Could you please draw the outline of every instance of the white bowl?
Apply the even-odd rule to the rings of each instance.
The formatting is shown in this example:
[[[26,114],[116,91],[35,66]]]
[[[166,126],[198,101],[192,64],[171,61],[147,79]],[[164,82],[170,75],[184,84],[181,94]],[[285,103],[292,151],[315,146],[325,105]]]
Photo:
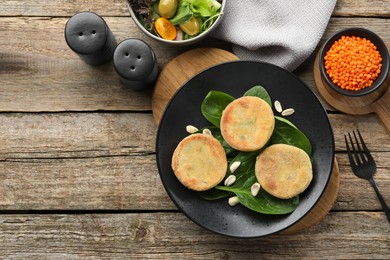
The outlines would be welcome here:
[[[221,2],[221,6],[220,13],[221,13],[208,30],[190,39],[182,40],[167,40],[157,36],[153,34],[145,28],[139,20],[138,21],[137,15],[130,4],[128,0],[127,2],[128,4],[128,8],[132,18],[136,25],[147,35],[153,39],[159,42],[174,46],[181,46],[190,45],[200,41],[201,40],[208,37],[213,30],[220,24],[224,15],[224,11],[226,4],[226,0],[222,0]]]

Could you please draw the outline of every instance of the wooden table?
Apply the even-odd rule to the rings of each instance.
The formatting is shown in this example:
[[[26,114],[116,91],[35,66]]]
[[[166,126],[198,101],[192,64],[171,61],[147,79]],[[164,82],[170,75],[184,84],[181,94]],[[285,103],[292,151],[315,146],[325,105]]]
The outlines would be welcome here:
[[[165,47],[146,37],[135,25],[129,15],[125,0],[70,1],[24,1],[2,0],[0,11],[0,255],[5,258],[120,258],[138,259],[149,258],[237,259],[254,258],[384,258],[390,258],[390,226],[369,183],[354,176],[346,155],[343,134],[356,128],[360,129],[377,162],[378,168],[375,178],[386,200],[390,203],[390,136],[375,115],[353,116],[341,113],[324,104],[328,111],[335,135],[336,155],[340,168],[340,187],[337,199],[331,211],[321,222],[309,229],[294,235],[278,235],[250,240],[229,238],[212,233],[196,225],[179,212],[164,190],[157,171],[155,156],[156,127],[151,112],[151,92],[136,93],[121,85],[111,63],[96,68],[85,64],[67,46],[64,39],[64,26],[69,17],[80,11],[93,11],[104,17],[118,41],[131,37],[141,38],[152,46],[162,67],[175,56],[193,47],[217,47],[229,50],[230,44],[210,39],[190,47]],[[323,38],[345,27],[362,26],[377,32],[385,41],[390,42],[390,1],[339,0]],[[313,57],[309,59],[294,72],[318,94],[313,79]]]

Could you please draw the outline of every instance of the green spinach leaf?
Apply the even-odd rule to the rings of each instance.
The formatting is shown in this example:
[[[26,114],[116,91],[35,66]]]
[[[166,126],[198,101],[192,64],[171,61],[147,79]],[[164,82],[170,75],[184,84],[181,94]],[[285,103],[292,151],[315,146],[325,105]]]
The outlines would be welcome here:
[[[256,180],[255,176],[250,172],[254,170],[254,166],[255,160],[257,156],[260,152],[241,152],[233,158],[229,163],[229,169],[232,163],[237,161],[241,162],[240,166],[235,172],[237,179],[234,185],[244,185],[247,181],[250,183],[245,186],[251,186]],[[218,186],[207,191],[201,192],[198,194],[203,198],[209,200],[216,200],[225,197],[234,195],[234,193],[230,191],[219,189],[217,187],[224,187],[222,186]],[[226,178],[232,173],[228,170],[227,174],[222,182],[223,183]],[[246,179],[249,175],[255,178],[255,179],[252,178],[248,180]]]
[[[246,152],[240,152],[231,160],[229,164],[229,168],[235,162],[240,162],[240,165],[234,173],[236,175],[237,179],[236,184],[240,183],[239,182],[239,177],[241,177],[245,174],[254,170],[254,166],[256,161],[256,157],[259,155],[262,150],[258,150],[260,151]],[[229,169],[227,173],[232,174]],[[245,176],[248,177],[250,176]]]
[[[298,129],[292,122],[282,117],[276,116],[274,116],[276,120],[279,120],[286,123],[295,128]]]
[[[228,156],[229,166],[238,160],[241,164],[233,174],[229,168],[225,179],[231,174],[236,175],[236,182],[230,187],[219,185],[212,189],[204,192],[198,192],[201,197],[208,200],[214,200],[231,196],[234,194],[238,197],[241,204],[246,207],[254,211],[265,214],[286,214],[295,210],[299,203],[299,196],[289,199],[280,199],[272,196],[262,189],[256,197],[252,196],[251,191],[251,187],[257,180],[255,173],[255,167],[256,159],[263,149],[272,144],[282,143],[292,145],[302,149],[311,157],[312,147],[309,140],[293,123],[286,119],[281,117],[275,116],[275,129],[268,143],[261,150],[252,152],[239,152],[230,147],[223,138],[219,129],[222,113],[226,106],[234,100],[235,98],[223,92],[215,91],[210,91],[202,103],[201,108],[203,116],[215,126],[207,127],[212,133],[214,137],[218,139],[224,148]],[[268,93],[264,87],[257,85],[245,92],[243,96],[255,96],[264,100],[272,107],[272,102]],[[236,157],[232,158],[233,154]]]
[[[267,102],[270,106],[272,106],[272,102],[270,97],[268,93],[265,88],[259,85],[253,87],[252,88],[245,92],[243,96],[253,96],[258,97],[262,99]]]
[[[216,200],[227,197],[230,197],[234,195],[234,193],[229,191],[219,190],[214,188],[209,190],[198,192],[199,196],[206,200]]]
[[[310,142],[306,135],[301,132],[296,126],[286,119],[278,117],[275,117],[275,128],[273,133],[270,139],[270,144],[287,144],[295,146],[304,150],[311,158],[312,151],[312,147]]]
[[[209,129],[211,132],[214,138],[216,138],[221,144],[224,149],[227,156],[229,156],[238,151],[236,150],[229,145],[222,136],[220,129],[214,126],[208,126],[198,130],[197,133],[202,133],[204,129]]]
[[[256,212],[266,214],[273,214],[273,215],[290,213],[296,209],[299,203],[299,196],[289,199],[282,200],[272,196],[266,192],[262,188],[256,197],[252,196],[250,189],[250,187],[234,187],[218,186],[215,188],[227,191],[234,192],[242,205]]]
[[[286,214],[295,210],[299,203],[299,197],[297,196],[291,199],[286,200],[273,197],[263,190],[260,190],[259,194],[255,197],[251,194],[251,187],[257,180],[255,174],[255,165],[256,159],[261,150],[254,152],[241,152],[233,159],[231,163],[235,161],[241,161],[241,165],[234,173],[237,178],[235,183],[231,187],[221,186],[216,186],[215,189],[228,192],[233,192],[238,197],[241,204],[254,211],[265,214]]]
[[[210,91],[207,95],[203,101],[201,105],[201,111],[204,117],[215,126],[219,128],[220,128],[220,121],[222,114],[223,111],[229,103],[231,103],[234,99],[234,97],[223,92],[215,91]]]

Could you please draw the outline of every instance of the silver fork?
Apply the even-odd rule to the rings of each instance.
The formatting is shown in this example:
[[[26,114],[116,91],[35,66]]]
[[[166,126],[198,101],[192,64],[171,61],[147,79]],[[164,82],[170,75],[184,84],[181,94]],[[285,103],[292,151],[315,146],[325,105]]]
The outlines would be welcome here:
[[[346,135],[344,135],[346,144],[347,151],[351,167],[355,175],[361,178],[365,179],[369,181],[373,187],[381,204],[387,218],[390,224],[390,209],[387,205],[376,184],[373,178],[373,176],[376,170],[376,164],[361,135],[358,129],[357,132],[360,139],[358,140],[357,136],[353,130],[354,142],[350,133],[348,133],[349,143]],[[361,141],[359,145],[359,140]]]

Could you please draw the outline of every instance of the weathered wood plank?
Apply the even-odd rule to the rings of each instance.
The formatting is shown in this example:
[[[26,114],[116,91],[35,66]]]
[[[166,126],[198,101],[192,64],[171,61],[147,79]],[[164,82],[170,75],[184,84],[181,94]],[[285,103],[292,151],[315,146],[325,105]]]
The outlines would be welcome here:
[[[163,187],[158,174],[154,155],[144,156],[131,156],[69,159],[28,159],[8,160],[0,163],[0,167],[4,169],[0,173],[0,210],[94,210],[98,209],[111,210],[173,210],[177,209],[170,200]],[[340,171],[340,187],[338,197],[333,209],[338,210],[382,210],[374,191],[367,181],[357,178],[352,172],[346,154],[337,155]],[[384,198],[390,202],[390,192],[387,188],[390,184],[390,177],[389,173],[390,167],[390,153],[372,153],[378,164],[375,179]]]
[[[135,110],[140,111],[150,110],[150,92],[135,92],[121,85],[111,63],[97,67],[93,67],[84,63],[67,47],[63,34],[66,18],[46,18],[6,17],[0,19],[0,62],[0,111],[18,111],[22,112],[57,111]],[[191,48],[204,46],[229,48],[229,44],[212,39],[207,40],[191,47],[172,47],[162,46],[144,35],[134,24],[130,17],[107,17],[106,19],[118,42],[130,37],[134,37],[142,39],[149,43],[156,53],[159,64],[163,67],[167,62],[177,55]],[[335,18],[332,19],[324,37],[328,37],[332,33],[342,28],[352,26],[360,26],[364,21],[364,27],[374,30],[386,40],[390,42],[390,35],[386,28],[390,27],[390,19],[381,19]],[[316,91],[312,74],[312,62],[310,58],[297,72],[298,76],[302,78],[312,90]]]
[[[353,130],[358,129],[362,134],[368,146],[371,151],[384,152],[389,152],[390,141],[390,137],[386,131],[385,127],[381,123],[375,114],[361,115],[330,114],[329,117],[332,128],[334,133],[336,152],[346,152],[345,144],[344,135]]]
[[[338,154],[336,157],[338,161],[340,172],[340,185],[337,199],[333,207],[334,210],[354,210],[358,209],[371,210],[382,210],[378,199],[374,190],[368,181],[359,178],[354,175],[352,171],[346,154]],[[388,192],[390,184],[389,165],[386,165],[390,159],[390,152],[385,153],[373,153],[373,157],[376,159],[378,169],[375,174],[374,178],[380,191],[389,205],[390,202],[390,193]]]
[[[0,159],[0,209],[137,209],[174,208],[167,196],[158,175],[154,152],[156,128],[151,114],[121,114],[87,113],[89,114],[1,114],[0,119],[1,144]]]
[[[111,63],[97,67],[90,66],[82,62],[75,53],[70,50],[66,44],[63,34],[66,19],[18,18],[3,18],[1,24],[2,38],[0,46],[4,46],[0,52],[2,63],[0,67],[1,102],[3,111],[34,111],[85,110],[86,106],[93,110],[105,109],[110,106],[113,110],[150,110],[150,92],[137,93],[121,85]],[[136,30],[130,18],[107,20],[116,37],[118,42],[130,36],[129,31],[132,37],[143,38],[140,32]],[[26,106],[18,104],[16,96],[21,97]],[[158,53],[159,59],[165,55]]]
[[[65,111],[104,110],[150,110],[150,91],[142,92],[134,92],[121,84],[111,62],[97,67],[90,66],[81,61],[77,55],[70,50],[66,43],[63,35],[66,19],[49,18],[2,18],[0,24],[0,58],[1,62],[0,67],[0,111]],[[178,54],[188,49],[190,47],[162,47],[142,33],[134,24],[130,17],[116,18],[105,18],[118,42],[130,37],[142,39],[149,43],[155,51],[158,61],[161,67]],[[212,47],[219,41],[210,39],[207,44]],[[201,46],[205,43],[201,43],[195,46]]]
[[[127,8],[126,0],[105,0],[83,1],[79,0],[67,1],[60,0],[46,1],[42,0],[30,1],[26,1],[2,0],[2,7],[0,10],[0,16],[50,16],[54,17],[63,16],[71,16],[76,13],[82,11],[89,11],[94,12],[100,15],[109,16],[128,16],[130,15]]]
[[[19,159],[38,159],[73,158],[115,156],[126,156],[130,154],[146,154],[155,152],[155,141],[157,128],[150,113],[2,113],[0,117],[0,160]],[[341,114],[330,114],[329,117],[334,133],[337,152],[345,152],[344,134],[354,129],[359,128],[366,141],[369,148],[375,152],[390,152],[390,138],[385,129],[379,122],[375,115],[354,116]]]
[[[151,114],[137,113],[51,113],[47,114],[27,113],[0,114],[0,177],[0,210],[14,210],[97,209],[151,210],[155,209],[172,210],[177,209],[168,197],[160,181],[155,160],[155,144],[156,128]],[[344,133],[358,127],[361,131],[378,164],[378,170],[375,178],[385,198],[390,201],[390,190],[386,188],[390,183],[390,138],[383,126],[378,126],[378,121],[374,115],[357,117],[338,114],[333,114],[329,116],[334,127],[338,162],[340,167],[341,183],[339,197],[334,208],[338,210],[380,210],[380,205],[372,189],[366,181],[359,179],[352,174],[345,152]]]
[[[167,196],[159,178],[154,156],[156,127],[150,113],[150,92],[136,93],[122,86],[110,63],[96,68],[84,64],[67,46],[63,37],[64,26],[69,17],[79,11],[92,11],[104,16],[118,41],[131,37],[143,39],[153,47],[162,68],[170,59],[190,48],[211,46],[229,49],[229,44],[210,39],[191,47],[164,47],[149,39],[138,30],[129,16],[125,0],[67,1],[23,1],[4,0],[1,4],[0,13],[0,214],[0,254],[2,258],[75,259],[95,258],[104,259],[146,259],[244,259],[272,258],[349,259],[363,258],[387,259],[390,254],[390,232],[387,221],[374,192],[367,182],[354,176],[349,166],[344,146],[343,134],[358,127],[364,136],[378,164],[378,173],[374,176],[386,200],[390,202],[390,164],[390,137],[374,115],[361,116],[330,115],[335,135],[336,148],[341,177],[339,194],[332,211],[319,224],[300,234],[288,236],[277,235],[265,238],[246,240],[222,237],[202,229],[181,214]],[[361,26],[373,30],[390,43],[389,19],[381,19],[390,16],[389,1],[339,0],[321,43],[334,32],[344,27]],[[309,59],[295,73],[316,92],[312,73],[313,59]],[[25,211],[32,210],[47,210],[46,214],[7,214],[7,210]],[[113,214],[89,214],[83,210],[112,210]],[[76,210],[83,214],[58,214],[52,210]],[[68,111],[89,112],[85,113],[5,113],[1,112],[64,112]],[[119,214],[118,209],[136,213]],[[131,111],[142,111],[147,113],[128,113]],[[327,110],[333,110],[323,102]]]
[[[90,1],[64,1],[60,0],[46,1],[42,0],[34,1],[25,1],[3,0],[1,9],[0,10],[0,16],[70,16],[79,11],[92,11],[105,16],[130,16],[126,4],[126,0],[96,0],[92,2]],[[383,17],[390,17],[390,11],[389,2],[385,0],[369,1],[363,0],[338,0],[333,15],[336,16],[368,16],[372,17],[376,16]]]
[[[367,29],[371,30],[378,34],[385,42],[390,43],[390,36],[389,32],[385,29],[390,23],[390,19],[386,18],[343,18],[335,17],[330,19],[328,26],[324,33],[323,37],[322,42],[333,34],[342,29],[350,27],[363,27]],[[389,9],[386,10],[390,13]]]
[[[340,185],[338,197],[333,208],[340,210],[346,209],[353,210],[355,206],[364,208],[367,206],[370,208],[369,204],[376,205],[375,208],[380,209],[380,204],[373,189],[367,181],[357,178],[352,171],[347,157],[345,145],[344,135],[353,130],[359,129],[363,136],[369,149],[373,151],[373,155],[378,167],[375,177],[380,190],[384,195],[387,201],[390,201],[390,195],[387,191],[390,184],[390,178],[388,166],[384,166],[388,163],[390,155],[388,147],[390,144],[390,138],[383,125],[380,124],[376,116],[372,115],[357,116],[337,115],[329,115],[334,134],[336,149],[336,157],[338,161],[340,170]]]
[[[333,14],[335,16],[367,16],[372,17],[376,16],[383,17],[390,17],[390,4],[388,0],[371,1],[361,0],[338,0],[335,7]]]
[[[134,210],[158,210],[162,209],[173,210],[177,209],[170,200],[162,185],[156,166],[155,155],[108,156],[95,158],[55,159],[30,159],[8,160],[0,163],[2,169],[0,173],[0,210]]]
[[[0,115],[0,139],[1,143],[0,152],[0,160],[30,158],[34,159],[45,158],[73,158],[115,156],[126,156],[132,154],[145,154],[154,153],[155,149],[155,141],[157,129],[151,113],[50,113],[46,114],[32,113],[6,113]]]
[[[0,215],[0,251],[5,258],[20,259],[27,257],[56,259],[71,258],[92,258],[107,259],[120,258],[143,259],[147,258],[160,259],[254,259],[263,258],[270,259],[277,258],[300,259],[304,258],[317,259],[357,259],[386,259],[390,253],[390,231],[387,227],[388,223],[383,213],[349,212],[332,212],[322,221],[310,229],[296,235],[275,235],[267,237],[247,240],[231,238],[218,235],[205,230],[193,223],[180,213],[106,214],[60,215]]]

